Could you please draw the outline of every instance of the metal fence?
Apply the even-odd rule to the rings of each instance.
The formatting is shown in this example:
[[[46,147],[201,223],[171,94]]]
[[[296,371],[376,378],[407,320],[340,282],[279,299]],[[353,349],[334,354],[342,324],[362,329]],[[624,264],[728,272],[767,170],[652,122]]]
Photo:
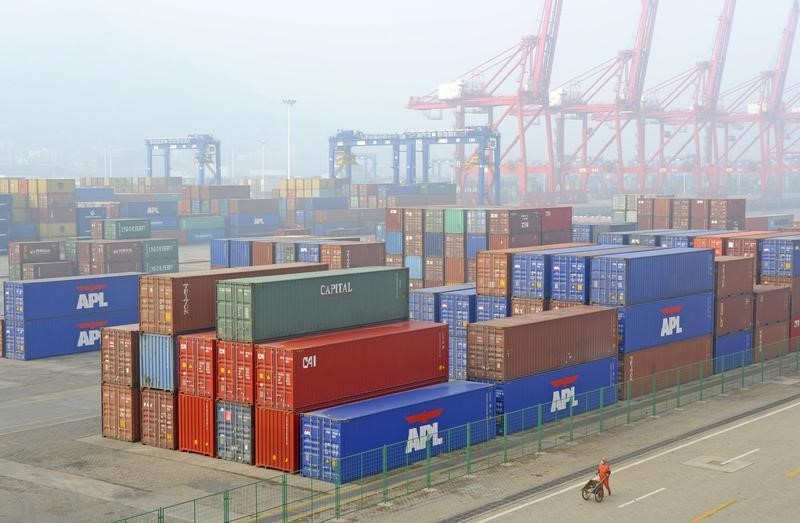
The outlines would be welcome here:
[[[273,477],[204,497],[119,520],[114,523],[182,523],[279,522],[298,521],[321,522],[334,520],[355,512],[445,484],[455,479],[575,441],[580,438],[661,414],[692,403],[746,388],[800,369],[800,346],[791,351],[788,340],[775,345],[705,361],[577,395],[563,410],[554,409],[551,402],[439,432],[435,449],[430,437],[424,440],[422,458],[412,462],[407,458],[405,441],[327,463],[324,470],[315,471],[312,475],[332,480],[324,481],[294,474],[276,472]],[[476,444],[475,434],[498,434],[493,438]],[[769,360],[763,358],[771,352],[780,356]]]

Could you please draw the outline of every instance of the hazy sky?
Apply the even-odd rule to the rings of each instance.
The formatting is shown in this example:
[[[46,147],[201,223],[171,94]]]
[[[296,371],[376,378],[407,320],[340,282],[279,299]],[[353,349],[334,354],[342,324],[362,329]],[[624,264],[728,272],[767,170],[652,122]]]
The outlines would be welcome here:
[[[314,175],[326,168],[327,137],[340,128],[384,131],[452,126],[451,117],[435,123],[404,107],[410,95],[422,95],[517,42],[521,36],[536,32],[542,0],[503,0],[492,2],[406,0],[402,2],[302,1],[291,2],[104,0],[0,0],[0,139],[12,140],[18,149],[44,146],[88,151],[108,146],[143,154],[143,137],[209,132],[220,136],[227,151],[260,151],[260,139],[268,140],[267,167],[285,168],[285,110],[280,99],[289,95],[298,100],[293,117],[296,173]],[[565,0],[553,79],[553,86],[631,46],[641,3],[637,0]],[[723,0],[661,0],[647,84],[652,85],[708,57]],[[791,0],[739,0],[723,88],[730,87],[772,66]],[[800,75],[790,74],[789,84],[800,80]]]

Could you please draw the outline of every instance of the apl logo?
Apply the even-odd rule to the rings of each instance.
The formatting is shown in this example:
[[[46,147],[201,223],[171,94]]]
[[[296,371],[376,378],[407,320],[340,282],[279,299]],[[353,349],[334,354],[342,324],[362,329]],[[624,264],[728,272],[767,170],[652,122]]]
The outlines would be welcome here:
[[[77,324],[77,327],[80,329],[78,339],[77,347],[85,347],[94,346],[101,339],[101,328],[107,325],[108,321],[98,321],[96,322],[86,322]]]
[[[661,313],[665,316],[662,320],[661,337],[664,337],[682,333],[682,329],[680,325],[680,312],[683,308],[683,306],[674,306],[661,309]]]
[[[160,214],[160,211],[158,207],[148,207],[147,210],[146,214],[150,215],[159,214]]]
[[[264,219],[262,218],[254,218],[254,225],[264,225]]]
[[[569,406],[570,401],[573,407],[577,406],[578,402],[576,397],[574,384],[578,381],[578,375],[573,375],[551,381],[551,384],[554,388],[552,399],[550,412],[553,413],[564,410]]]
[[[108,286],[105,284],[81,286],[77,287],[78,292],[79,291],[76,310],[99,308],[104,308],[109,306],[109,303],[105,300],[104,293],[104,289]]]
[[[405,453],[408,454],[414,451],[426,450],[428,439],[431,443],[431,447],[437,446],[443,444],[443,439],[438,436],[438,422],[429,423],[430,421],[438,417],[443,413],[443,409],[440,408],[405,417],[407,423],[420,426],[409,428],[406,448]]]

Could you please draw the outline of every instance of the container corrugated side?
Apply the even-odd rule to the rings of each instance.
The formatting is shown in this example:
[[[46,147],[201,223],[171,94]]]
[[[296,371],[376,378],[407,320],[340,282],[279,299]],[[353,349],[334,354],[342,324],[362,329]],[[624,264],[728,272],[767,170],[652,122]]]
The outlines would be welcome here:
[[[762,242],[761,249],[761,263],[760,272],[761,276],[771,276],[794,277],[800,276],[800,236],[788,236],[784,238],[779,238],[767,239]]]
[[[719,373],[751,364],[753,360],[753,330],[745,330],[714,338],[714,372]]]
[[[141,440],[143,444],[160,448],[174,450],[178,448],[178,393],[152,389],[141,389],[141,405],[142,409],[141,420]]]
[[[754,352],[753,357],[755,361],[759,362],[777,358],[786,354],[789,350],[789,346],[790,326],[789,322],[784,322],[761,326],[754,328]]]
[[[251,251],[252,241],[248,239],[235,238],[230,240],[230,267],[248,267],[252,265],[252,258]]]
[[[715,258],[715,294],[719,297],[751,292],[755,281],[755,264],[753,258],[745,257],[723,256],[719,256]]]
[[[220,339],[217,344],[217,358],[216,399],[249,405],[254,404],[255,386],[254,348],[252,343],[234,342]]]
[[[538,426],[538,405],[542,405],[542,422],[549,422],[584,413],[597,409],[601,406],[608,407],[617,400],[618,358],[614,356],[513,380],[495,383],[496,411],[498,418],[498,434],[519,432]]]
[[[734,296],[729,296],[717,299],[714,330],[715,336],[721,336],[742,330],[752,329],[754,317],[754,301],[752,293],[747,293]]]
[[[630,305],[696,293],[713,291],[714,282],[714,251],[702,249],[661,249],[651,251],[603,256],[599,256],[593,260],[591,269],[592,275],[591,302],[598,305],[617,306]]]
[[[494,387],[489,384],[454,381],[304,414],[302,420],[302,472],[306,476],[327,481],[344,483],[362,479],[381,472],[385,463],[388,470],[425,459],[428,442],[430,446],[430,456],[466,447],[466,434],[469,426],[471,444],[478,444],[494,437],[496,430],[494,417],[495,411]],[[386,459],[381,458],[386,451]]]
[[[438,287],[430,287],[422,289],[416,289],[409,292],[409,319],[413,320],[435,322],[440,322],[441,296],[446,293],[471,289],[475,288],[474,284],[466,284],[462,285],[454,285]]]
[[[579,363],[617,355],[617,309],[582,306],[523,316],[519,316],[472,324],[468,328],[468,375],[470,379],[498,381],[506,381]]]
[[[622,307],[618,309],[619,327],[619,353],[628,353],[649,348],[655,346],[712,334],[715,326],[715,300],[711,292]]]
[[[460,337],[466,338],[467,334],[467,325],[476,321],[476,302],[477,294],[474,288],[458,291],[448,292],[441,296],[440,301],[440,321],[448,326],[450,335]]]
[[[476,299],[476,321],[481,322],[508,317],[511,313],[510,298],[504,297],[478,295]]]
[[[294,411],[290,411],[260,407],[255,407],[255,465],[290,472],[294,472],[300,469],[301,465],[300,457],[301,453],[301,413]]]
[[[101,381],[105,383],[129,387],[138,388],[139,384],[139,324],[132,324],[113,327],[109,327],[101,329]]]
[[[381,267],[353,269],[223,281],[217,284],[217,330],[220,338],[237,341],[259,341],[368,324],[403,320],[408,317],[408,271],[402,268]]]
[[[178,396],[178,415],[179,419],[178,426],[178,450],[200,454],[215,458],[216,449],[215,440],[216,427],[215,418],[215,403],[214,398],[193,396],[181,393]]]
[[[175,340],[172,336],[142,332],[140,338],[140,387],[170,391],[177,391],[177,352],[175,346]]]
[[[216,401],[216,453],[219,458],[246,464],[253,464],[253,438],[254,434],[253,427],[253,406],[223,401]]]
[[[754,288],[755,297],[754,302],[754,319],[755,325],[764,325],[772,323],[785,322],[790,320],[790,311],[791,296],[789,287],[762,285],[756,285]]]
[[[178,336],[177,341],[179,385],[178,389],[182,394],[210,398],[215,397],[217,339],[215,331]]]
[[[102,431],[103,437],[130,442],[136,442],[140,440],[141,418],[140,389],[108,384],[103,384],[101,394]]]

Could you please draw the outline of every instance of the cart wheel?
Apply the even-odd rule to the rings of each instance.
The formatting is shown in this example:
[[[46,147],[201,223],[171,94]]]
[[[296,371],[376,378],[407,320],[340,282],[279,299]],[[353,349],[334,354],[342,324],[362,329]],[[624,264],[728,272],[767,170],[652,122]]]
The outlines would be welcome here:
[[[589,500],[591,494],[590,493],[588,490],[582,490],[581,493],[583,499],[585,500]]]
[[[604,498],[604,491],[601,485],[601,488],[596,492],[595,493],[595,501],[598,503],[602,502]]]

